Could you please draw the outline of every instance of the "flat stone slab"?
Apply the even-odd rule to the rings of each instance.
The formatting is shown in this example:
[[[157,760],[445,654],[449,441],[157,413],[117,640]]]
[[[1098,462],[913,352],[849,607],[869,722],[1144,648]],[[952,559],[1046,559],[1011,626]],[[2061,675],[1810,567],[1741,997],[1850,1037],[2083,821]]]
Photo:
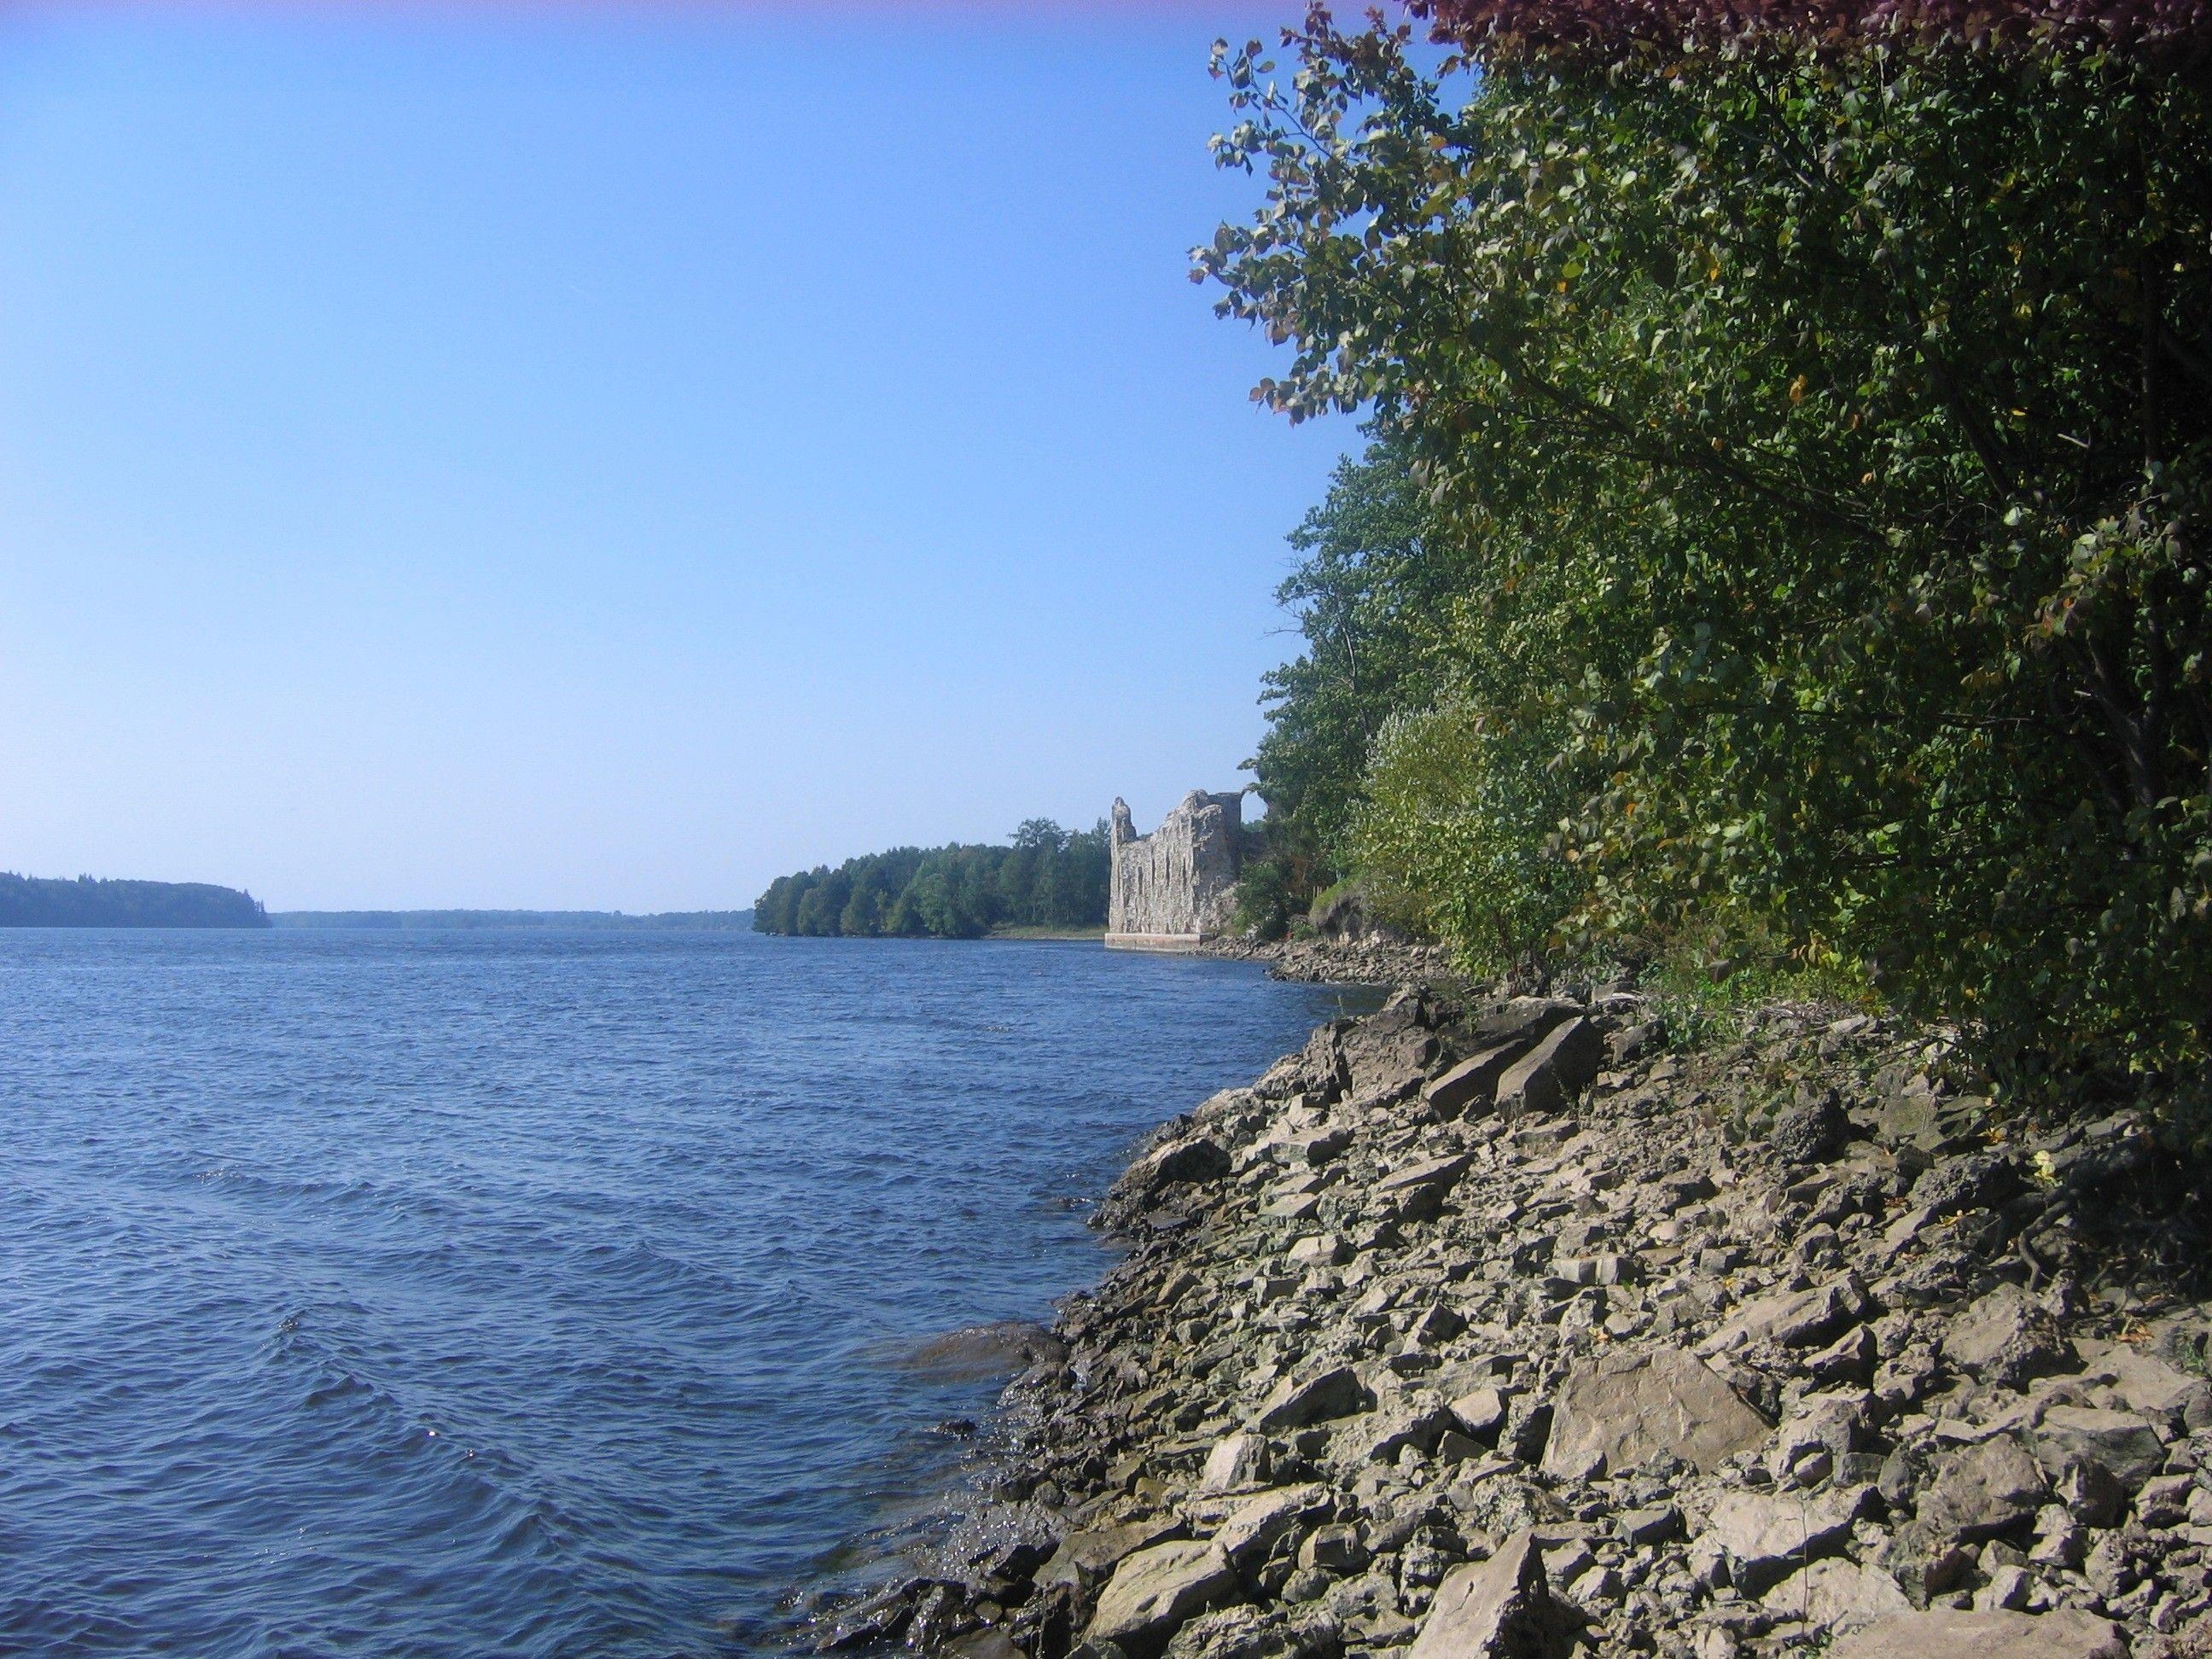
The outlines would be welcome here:
[[[1735,1562],[1737,1583],[1753,1591],[1820,1557],[1833,1553],[1850,1536],[1853,1522],[1866,1510],[1873,1488],[1858,1484],[1809,1495],[1732,1492],[1723,1495],[1712,1510],[1710,1534]]]
[[[1770,1426],[1719,1375],[1692,1356],[1673,1348],[1609,1352],[1577,1364],[1559,1391],[1542,1468],[1555,1477],[1585,1479],[1628,1471],[1664,1450],[1709,1474],[1727,1458],[1763,1443]]]
[[[1971,1304],[1948,1322],[1942,1337],[1942,1355],[1951,1365],[1984,1381],[2018,1389],[2032,1378],[2072,1367],[2076,1357],[2048,1310],[2018,1287],[2006,1284]]]
[[[1943,1610],[1905,1614],[1876,1622],[1845,1637],[1829,1650],[1829,1659],[2129,1659],[2129,1648],[2117,1627],[2107,1620],[2075,1611],[2057,1611],[2039,1616],[2001,1611],[1972,1612]]]
[[[2010,1529],[2034,1516],[2047,1499],[2048,1487],[2036,1462],[2010,1435],[2001,1435],[1944,1456],[1919,1504],[1919,1519],[1947,1537],[1976,1541]]]
[[[1241,1586],[1225,1556],[1205,1541],[1188,1540],[1162,1544],[1137,1552],[1122,1559],[1100,1595],[1085,1637],[1092,1642],[1111,1640],[1132,1656],[1157,1655],[1179,1626],[1197,1613],[1241,1597]]]
[[[1768,1613],[1779,1619],[1794,1619],[1839,1634],[1913,1611],[1911,1604],[1893,1577],[1879,1568],[1838,1559],[1817,1560],[1780,1580],[1765,1591],[1761,1602]]]
[[[1508,1538],[1486,1563],[1461,1565],[1441,1581],[1427,1618],[1410,1650],[1410,1659],[1546,1659],[1565,1650],[1575,1619],[1552,1597],[1543,1556],[1533,1530],[1525,1528]]]
[[[1263,1405],[1258,1416],[1258,1427],[1267,1431],[1309,1426],[1324,1421],[1352,1415],[1366,1408],[1369,1396],[1357,1373],[1347,1366],[1339,1366],[1312,1376],[1285,1378]]]
[[[2056,1474],[2075,1462],[2092,1462],[2106,1468],[2130,1494],[2163,1468],[2166,1455],[2163,1443],[2149,1422],[2134,1414],[2097,1408],[2061,1405],[2046,1408],[2032,1433],[2037,1457],[2045,1469]]]
[[[1829,1343],[1865,1316],[1869,1302],[1863,1289],[1847,1274],[1844,1279],[1801,1292],[1778,1292],[1747,1304],[1725,1325],[1698,1346],[1699,1353],[1711,1355],[1729,1351],[1750,1343],[1770,1340],[1795,1348]]]

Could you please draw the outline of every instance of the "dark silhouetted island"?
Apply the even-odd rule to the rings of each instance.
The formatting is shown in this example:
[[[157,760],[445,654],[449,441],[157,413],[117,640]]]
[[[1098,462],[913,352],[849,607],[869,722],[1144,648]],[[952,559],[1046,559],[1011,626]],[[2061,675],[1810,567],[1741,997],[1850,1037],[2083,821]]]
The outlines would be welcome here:
[[[75,879],[33,878],[0,872],[0,927],[265,928],[271,925],[264,906],[248,893],[208,884],[100,879],[83,875]]]

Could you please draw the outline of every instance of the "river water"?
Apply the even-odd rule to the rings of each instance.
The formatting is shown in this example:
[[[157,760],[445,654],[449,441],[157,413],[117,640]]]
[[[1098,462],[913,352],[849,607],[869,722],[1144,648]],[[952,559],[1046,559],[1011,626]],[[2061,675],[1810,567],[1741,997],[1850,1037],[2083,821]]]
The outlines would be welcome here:
[[[0,932],[0,1650],[94,1654],[702,1656],[768,1646],[780,1601],[954,1468],[961,1449],[933,1425],[987,1410],[995,1384],[900,1364],[924,1338],[984,1321],[1048,1318],[1051,1298],[1095,1279],[1106,1261],[1081,1212],[1152,1123],[1258,1071],[1339,1007],[1334,992],[1268,981],[1250,964],[1107,953],[1094,945],[769,939],[747,934]]]

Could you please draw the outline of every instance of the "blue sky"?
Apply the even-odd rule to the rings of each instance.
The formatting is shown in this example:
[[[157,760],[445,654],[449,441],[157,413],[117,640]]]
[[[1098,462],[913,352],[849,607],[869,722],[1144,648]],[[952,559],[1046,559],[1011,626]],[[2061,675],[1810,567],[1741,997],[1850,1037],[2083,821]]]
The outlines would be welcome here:
[[[204,879],[247,886],[275,907],[518,905],[653,908],[744,905],[775,872],[896,843],[999,838],[1033,813],[1088,823],[1121,792],[1146,824],[1191,787],[1226,787],[1261,730],[1258,677],[1290,647],[1272,599],[1292,527],[1358,433],[1345,421],[1293,428],[1246,401],[1274,354],[1187,281],[1186,249],[1257,199],[1258,183],[1213,171],[1204,146],[1226,111],[1204,64],[1214,34],[1258,33],[1281,8],[1191,5],[1139,13],[882,15],[828,22],[787,10],[100,9],[0,13],[0,869]]]

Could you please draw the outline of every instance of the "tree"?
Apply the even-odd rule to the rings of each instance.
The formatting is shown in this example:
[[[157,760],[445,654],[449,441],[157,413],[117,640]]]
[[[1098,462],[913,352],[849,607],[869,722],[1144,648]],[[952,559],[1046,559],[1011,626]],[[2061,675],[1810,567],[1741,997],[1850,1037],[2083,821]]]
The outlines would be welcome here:
[[[1907,1007],[1963,1020],[2011,1083],[2200,1073],[2212,1011],[2212,727],[2203,534],[2212,416],[2212,131],[2203,73],[2075,31],[2014,48],[1832,27],[1806,37],[1715,9],[1499,3],[1449,13],[1466,31],[1424,68],[1408,25],[1340,31],[1321,8],[1284,39],[1299,72],[1280,82],[1258,46],[1218,56],[1241,119],[1217,153],[1269,180],[1265,204],[1195,255],[1223,305],[1295,349],[1291,370],[1255,394],[1290,416],[1366,409],[1450,543],[1443,645],[1374,739],[1353,817],[1353,849],[1481,966],[1578,948],[1635,951],[1698,917],[1780,933],[1805,957],[1863,962]],[[1316,726],[1329,705],[1316,685],[1299,690]]]

